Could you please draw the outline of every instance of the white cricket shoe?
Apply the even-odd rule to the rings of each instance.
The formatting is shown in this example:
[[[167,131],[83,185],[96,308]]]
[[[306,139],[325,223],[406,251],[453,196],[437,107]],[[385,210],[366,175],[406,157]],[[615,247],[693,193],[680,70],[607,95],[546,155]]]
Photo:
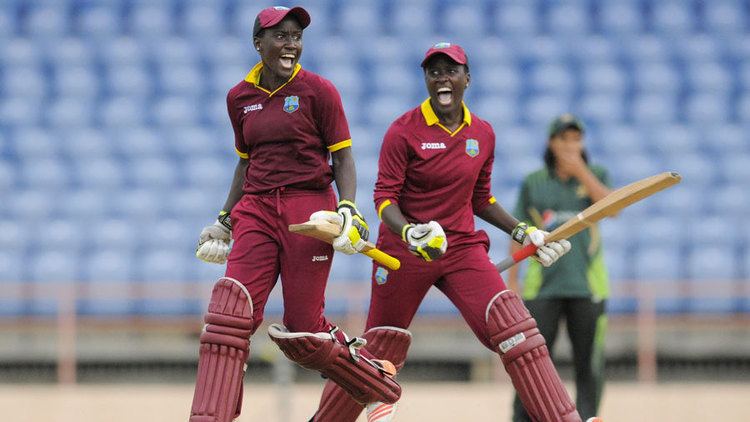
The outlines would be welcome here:
[[[374,402],[366,405],[366,410],[367,422],[391,422],[394,418],[397,407],[396,403],[392,404],[388,404],[380,402]]]

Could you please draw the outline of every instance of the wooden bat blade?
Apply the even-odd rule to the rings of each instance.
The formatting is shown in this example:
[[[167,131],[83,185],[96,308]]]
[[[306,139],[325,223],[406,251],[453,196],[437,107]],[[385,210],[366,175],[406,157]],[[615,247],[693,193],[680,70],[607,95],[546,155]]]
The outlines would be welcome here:
[[[675,172],[665,172],[637,181],[613,191],[605,197],[590,206],[581,212],[575,217],[567,221],[548,235],[546,241],[554,241],[567,238],[592,225],[602,219],[616,214],[626,207],[656,193],[680,182],[681,176]]]
[[[613,191],[605,197],[590,206],[554,230],[544,239],[548,242],[566,239],[587,228],[606,217],[614,215],[628,206],[680,182],[682,177],[676,172],[665,172],[635,182]],[[529,244],[497,264],[496,268],[501,272],[535,253],[537,248],[534,244]]]
[[[291,224],[288,228],[290,232],[312,237],[325,242],[331,244],[336,237],[340,235],[341,229],[339,225],[326,221],[310,221],[300,224]],[[399,270],[401,261],[381,251],[371,242],[368,242],[361,252],[362,253],[379,263],[393,270]]]

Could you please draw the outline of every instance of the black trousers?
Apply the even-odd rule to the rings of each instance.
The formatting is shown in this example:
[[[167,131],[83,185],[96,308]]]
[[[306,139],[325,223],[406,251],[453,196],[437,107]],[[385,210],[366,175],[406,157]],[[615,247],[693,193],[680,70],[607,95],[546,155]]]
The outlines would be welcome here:
[[[551,356],[561,321],[565,319],[569,337],[572,345],[576,392],[575,399],[579,414],[584,421],[588,418],[596,416],[602,395],[604,376],[604,337],[606,329],[605,301],[594,302],[588,298],[557,298],[553,299],[538,299],[525,301],[526,306],[537,322],[538,328],[545,339]],[[516,394],[513,405],[513,422],[532,422]]]

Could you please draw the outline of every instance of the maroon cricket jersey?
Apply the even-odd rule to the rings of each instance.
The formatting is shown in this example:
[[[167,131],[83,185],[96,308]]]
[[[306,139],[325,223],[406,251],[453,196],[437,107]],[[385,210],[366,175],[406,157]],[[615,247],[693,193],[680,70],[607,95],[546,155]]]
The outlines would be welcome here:
[[[379,160],[379,171],[374,193],[375,204],[380,217],[384,208],[390,205],[397,205],[410,223],[424,223],[435,220],[442,226],[451,241],[463,243],[475,234],[474,215],[496,201],[490,192],[490,180],[494,157],[495,135],[491,125],[470,112],[467,107],[463,105],[464,119],[459,128],[452,132],[442,125],[427,99],[421,105],[399,117],[390,127],[384,138]],[[382,224],[380,233],[389,232]]]
[[[272,93],[258,85],[263,62],[254,66],[245,79],[232,88],[227,95],[227,105],[235,136],[235,147],[238,155],[249,160],[243,188],[244,193],[261,193],[283,187],[311,190],[321,190],[327,188],[334,179],[329,160],[329,153],[351,146],[350,133],[339,93],[331,82],[314,73],[303,70],[298,63],[290,79]]]

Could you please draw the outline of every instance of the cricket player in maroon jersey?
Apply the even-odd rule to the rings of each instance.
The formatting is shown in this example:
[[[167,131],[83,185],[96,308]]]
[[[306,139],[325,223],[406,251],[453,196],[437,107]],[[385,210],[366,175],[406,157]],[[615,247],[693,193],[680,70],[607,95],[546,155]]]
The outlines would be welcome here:
[[[535,258],[547,267],[571,249],[568,240],[544,244],[544,232],[520,222],[501,207],[490,192],[495,143],[495,134],[490,124],[471,113],[462,99],[471,80],[465,51],[458,45],[439,43],[428,50],[422,63],[429,99],[397,119],[385,134],[381,151],[374,199],[381,221],[377,247],[401,260],[401,269],[390,271],[376,263],[373,267],[371,302],[364,337],[368,342],[366,348],[377,357],[387,359],[400,369],[406,358],[411,336],[407,330],[427,291],[434,285],[453,302],[482,344],[500,355],[517,391],[529,413],[538,422],[580,422],[580,418],[551,361],[544,340],[520,298],[507,287],[488,256],[489,238],[485,232],[474,230],[475,215],[510,235],[521,245],[531,242],[540,247]],[[353,422],[365,407],[369,422],[392,421],[395,410],[394,404],[373,403],[363,406],[353,401],[335,384],[327,382],[314,421]]]
[[[264,305],[279,276],[283,285],[284,325],[272,324],[267,331],[288,358],[304,367],[316,370],[339,385],[358,403],[394,402],[400,397],[400,387],[392,378],[396,370],[390,362],[377,360],[362,347],[363,339],[348,337],[324,316],[324,293],[334,250],[350,254],[360,251],[368,237],[368,227],[355,205],[356,177],[349,129],[339,94],[332,84],[320,76],[302,69],[298,62],[302,51],[302,33],[312,20],[303,8],[270,7],[261,11],[256,18],[253,30],[253,44],[262,59],[227,95],[227,106],[235,137],[235,146],[239,159],[226,203],[216,222],[202,230],[196,254],[202,260],[227,265],[225,275],[214,286],[201,336],[197,379],[190,417],[191,422],[230,422],[240,414],[242,402],[242,383],[252,335],[263,320]],[[331,219],[319,215],[331,209],[344,229],[332,246],[311,238],[290,234],[287,225],[315,218]],[[330,185],[335,179],[339,195],[339,203]]]

